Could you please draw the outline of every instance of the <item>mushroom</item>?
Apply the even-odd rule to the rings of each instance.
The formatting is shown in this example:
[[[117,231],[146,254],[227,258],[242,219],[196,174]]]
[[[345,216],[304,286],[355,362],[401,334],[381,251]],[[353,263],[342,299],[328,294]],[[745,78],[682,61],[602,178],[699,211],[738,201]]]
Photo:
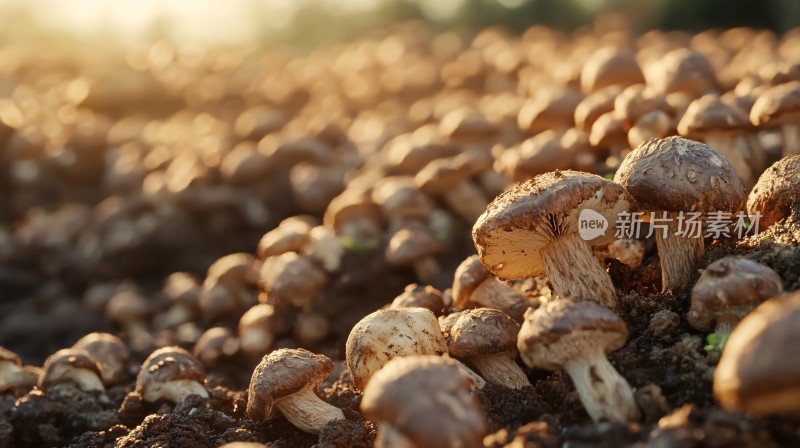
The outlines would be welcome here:
[[[551,88],[542,90],[540,94],[526,103],[520,108],[517,119],[518,128],[522,131],[534,135],[547,130],[553,130],[566,129],[572,126],[574,121],[574,112],[577,106],[583,99],[582,93],[576,89],[568,88]]]
[[[389,447],[451,447],[478,448],[483,446],[483,439],[488,429],[478,399],[470,393],[470,380],[460,373],[451,360],[434,356],[409,356],[392,360],[371,379],[364,391],[360,409],[366,418],[378,423],[378,433],[376,446]]]
[[[622,157],[629,148],[627,132],[623,123],[614,112],[608,112],[603,114],[594,121],[589,136],[589,142],[592,147],[606,150],[605,154],[609,155],[615,159],[614,165],[621,163]]]
[[[586,299],[596,300],[613,309],[617,309],[617,295],[609,275],[594,257],[591,246],[607,244],[615,239],[617,215],[627,210],[629,205],[627,193],[622,187],[600,176],[572,171],[557,171],[535,177],[498,196],[476,223],[473,229],[473,239],[482,263],[500,279],[520,279],[546,274],[555,292],[563,298]]]
[[[259,280],[257,265],[254,256],[248,253],[234,253],[221,257],[209,266],[203,286],[206,287],[217,284],[222,283],[237,291],[245,289],[249,286],[257,285]]]
[[[345,246],[354,248],[365,247],[375,248],[382,234],[381,225],[382,218],[380,206],[372,200],[370,189],[355,188],[351,186],[330,201],[325,212],[323,221],[326,226],[333,228],[338,236],[346,240]]]
[[[29,389],[38,383],[39,379],[37,372],[29,368],[24,367],[18,355],[5,348],[0,346],[0,393],[4,393],[16,389]]]
[[[256,253],[259,259],[263,260],[271,256],[280,255],[287,252],[300,252],[308,242],[310,229],[317,225],[317,220],[311,216],[303,215],[298,215],[287,218],[280,222],[278,226],[272,230],[264,234],[259,241]]]
[[[330,422],[345,419],[342,411],[320,399],[314,391],[333,369],[333,363],[327,356],[314,354],[304,349],[278,349],[265,356],[254,370],[248,390],[247,415],[251,420],[265,420],[275,418],[278,411],[293,425],[306,432],[317,434]]]
[[[168,329],[177,327],[185,323],[195,320],[199,313],[200,309],[200,305],[201,287],[196,279],[191,274],[183,272],[177,272],[170,275],[166,280],[161,292],[162,295],[169,300],[170,306],[168,310],[155,316],[154,321],[154,326],[159,329]]]
[[[588,414],[595,422],[605,420],[623,422],[638,420],[639,414],[631,388],[625,379],[615,370],[606,357],[607,353],[619,349],[625,344],[628,334],[624,321],[609,309],[590,301],[575,301],[563,299],[549,302],[532,312],[527,312],[519,333],[517,344],[522,359],[529,367],[555,371],[563,368],[570,376]]]
[[[457,157],[433,160],[415,175],[414,181],[420,191],[428,194],[440,196],[452,211],[468,222],[473,222],[482,212],[488,201],[482,189],[469,178],[482,170],[470,163],[469,157]]]
[[[307,244],[302,249],[301,254],[309,257],[321,266],[328,272],[335,272],[340,268],[345,249],[340,240],[332,229],[326,226],[321,225],[313,227],[309,232]]]
[[[95,333],[88,334],[77,341],[72,348],[86,351],[94,361],[100,365],[101,369],[101,377],[104,385],[109,386],[123,382],[127,377],[128,374],[127,369],[130,358],[130,351],[123,341],[111,334],[107,333]]]
[[[757,98],[750,111],[750,120],[753,125],[761,127],[780,127],[783,137],[783,156],[800,155],[800,128],[797,118],[800,107],[800,82],[793,81],[788,83],[775,86],[765,91]]]
[[[418,279],[423,282],[432,283],[442,270],[434,257],[443,250],[443,244],[436,238],[425,224],[414,222],[410,222],[393,232],[386,247],[385,256],[388,263],[393,266],[413,266],[415,272]]]
[[[205,366],[213,366],[218,365],[222,360],[231,358],[239,349],[239,342],[230,329],[223,327],[212,327],[205,331],[196,341],[193,351],[193,355],[199,359]]]
[[[448,331],[447,341],[450,355],[470,364],[489,382],[513,389],[520,389],[530,385],[528,378],[515,361],[516,353],[516,341],[520,326],[511,318],[501,311],[489,308],[478,308],[464,311]]]
[[[81,390],[85,392],[96,391],[106,393],[101,379],[102,370],[99,364],[85,350],[70,348],[60,350],[48,357],[43,366],[43,373],[39,381],[39,387],[46,391],[55,385],[69,382],[74,384]]]
[[[299,211],[315,215],[322,214],[331,200],[345,189],[345,178],[346,170],[342,165],[328,166],[319,166],[309,163],[301,163],[292,167],[289,173],[289,177],[293,202]]]
[[[209,395],[204,385],[206,373],[202,363],[187,351],[179,347],[163,347],[151,353],[143,363],[136,380],[136,392],[147,402],[153,403],[164,399],[176,404],[180,403],[190,395],[197,395],[207,399]]]
[[[316,312],[303,312],[296,316],[294,323],[293,333],[296,340],[299,344],[306,346],[317,344],[325,340],[330,333],[331,327],[331,323],[326,315]]]
[[[717,82],[714,70],[710,63],[701,53],[690,49],[680,48],[667,53],[664,57],[648,66],[646,72],[647,84],[655,87],[657,91],[663,95],[677,92],[697,97],[717,89]]]
[[[377,181],[372,192],[372,197],[375,203],[381,206],[384,217],[391,223],[400,223],[409,220],[425,219],[433,209],[433,203],[427,195],[421,192],[414,182],[414,178],[410,176],[389,176]]]
[[[723,408],[732,411],[744,411],[751,415],[760,416],[800,410],[800,357],[794,355],[800,339],[800,328],[797,324],[800,319],[800,293],[793,294],[766,301],[751,312],[736,326],[726,344],[714,374],[713,393]]]
[[[648,140],[655,138],[662,138],[672,133],[673,121],[667,113],[661,110],[653,110],[642,115],[628,131],[628,143],[630,147],[635,147]]]
[[[503,152],[495,164],[495,168],[514,180],[521,181],[543,173],[559,169],[568,169],[574,165],[577,146],[566,145],[566,132],[546,130],[522,142],[517,146]],[[486,204],[482,206],[481,213],[485,210]]]
[[[704,245],[702,235],[691,235],[688,228],[680,228],[686,221],[686,213],[735,212],[741,209],[745,194],[744,189],[730,163],[705,144],[675,136],[664,139],[654,139],[643,143],[627,156],[613,179],[626,189],[633,201],[632,210],[643,213],[646,220],[648,213],[656,213],[656,219],[667,221],[660,224],[661,228],[654,230],[661,266],[663,291],[674,290],[683,286],[688,282],[703,251]]]
[[[614,85],[596,91],[582,100],[576,107],[574,119],[576,127],[589,133],[597,119],[604,114],[614,111],[615,99],[622,91],[621,87]]]
[[[147,318],[152,314],[154,310],[151,304],[137,292],[132,290],[121,290],[115,294],[107,304],[105,311],[106,316],[112,321],[118,324],[127,334],[130,344],[134,351],[143,351],[148,349],[153,343],[152,337],[147,328]]]
[[[328,281],[328,277],[325,271],[316,264],[310,257],[292,252],[288,252],[280,255],[267,258],[263,263],[260,272],[262,289],[273,300],[277,303],[285,303],[305,309],[311,307],[314,301],[324,288]]]
[[[744,258],[728,256],[715,261],[705,269],[692,290],[691,301],[691,308],[688,315],[688,321],[695,329],[708,332],[715,326],[715,332],[719,340],[725,341],[741,318],[766,299],[780,295],[783,291],[783,283],[781,277],[774,271],[768,267],[754,261]]]
[[[526,297],[520,292],[506,285],[496,278],[482,263],[479,255],[472,255],[466,259],[456,268],[452,290],[453,307],[458,309],[482,307],[487,307],[505,311],[509,309],[518,303],[527,301]]]
[[[413,283],[406,286],[403,292],[394,299],[390,305],[391,309],[416,308],[424,308],[430,310],[437,317],[442,315],[445,305],[442,296],[442,292],[431,286],[424,286]]]
[[[287,331],[289,326],[289,320],[285,314],[280,312],[279,308],[270,304],[257,304],[250,308],[241,316],[238,326],[239,343],[241,351],[248,357],[256,359],[268,353],[279,335]]]
[[[792,205],[800,202],[800,155],[786,157],[776,162],[761,175],[747,198],[747,211],[751,218],[758,216],[758,227],[763,230],[782,220],[790,215]]]
[[[604,47],[594,52],[585,62],[582,69],[580,78],[583,91],[590,94],[608,86],[618,86],[623,88],[632,85],[644,83],[644,76],[633,53],[614,47]]]
[[[353,327],[346,342],[346,363],[356,388],[362,391],[372,375],[379,370],[390,360],[398,356],[421,355],[441,355],[447,353],[447,347],[436,317],[431,311],[421,308],[405,308],[403,309],[381,309],[366,316]]]

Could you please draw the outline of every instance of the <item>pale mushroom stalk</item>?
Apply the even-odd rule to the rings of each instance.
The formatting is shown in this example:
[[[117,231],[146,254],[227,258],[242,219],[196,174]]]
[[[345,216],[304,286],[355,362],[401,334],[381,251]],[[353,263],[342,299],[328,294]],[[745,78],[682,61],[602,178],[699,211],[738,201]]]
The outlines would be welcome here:
[[[156,383],[150,386],[143,395],[144,399],[149,402],[155,402],[161,399],[165,399],[175,403],[180,403],[186,398],[191,395],[197,395],[207,399],[209,396],[208,392],[204,386],[194,380],[182,379],[170,381],[163,383]]]
[[[582,402],[590,417],[595,421],[607,420],[614,421],[627,421],[638,415],[638,411],[632,390],[625,380],[610,363],[601,348],[595,346],[590,352],[586,346],[585,356],[573,359],[565,363],[564,367],[574,384]]]
[[[613,309],[617,309],[617,300],[615,288],[608,274],[594,256],[590,246],[577,234],[569,233],[555,238],[541,250],[541,255],[547,276],[555,292],[563,298],[571,298],[580,300],[591,298]]]
[[[479,285],[472,294],[475,297],[481,297],[480,301],[482,305],[498,309],[504,311],[512,307],[521,301],[527,300],[521,293],[505,284],[495,277],[493,277]]]
[[[704,248],[704,241],[702,236],[696,238],[692,235],[675,235],[679,230],[678,212],[669,212],[667,216],[667,224],[666,237],[663,231],[658,230],[654,231],[661,264],[662,286],[662,291],[674,290],[688,283],[696,265],[702,255]]]
[[[493,354],[471,358],[470,362],[487,381],[494,384],[500,384],[513,389],[520,389],[531,385],[526,375],[513,359],[512,353],[508,352],[502,352]]]
[[[456,367],[467,377],[472,380],[473,388],[476,389],[483,389],[486,384],[486,380],[459,360],[454,358],[448,358],[453,361]]]
[[[275,405],[286,419],[298,428],[306,432],[318,434],[325,425],[335,420],[344,420],[345,418],[343,413],[340,409],[333,406],[320,399],[311,389],[306,388],[294,394],[277,400]]]
[[[708,132],[704,138],[706,144],[723,156],[729,161],[745,187],[749,189],[755,184],[756,180],[751,168],[752,164],[747,162],[746,154],[742,152],[743,147],[740,143],[741,137],[734,133],[723,131]]]
[[[473,182],[467,180],[458,183],[442,192],[442,198],[454,212],[465,220],[470,223],[474,223],[480,215],[484,212],[489,201],[481,188]]]
[[[4,392],[9,389],[17,387],[27,387],[37,384],[38,378],[35,372],[27,370],[13,362],[9,361],[0,361],[0,393]]]

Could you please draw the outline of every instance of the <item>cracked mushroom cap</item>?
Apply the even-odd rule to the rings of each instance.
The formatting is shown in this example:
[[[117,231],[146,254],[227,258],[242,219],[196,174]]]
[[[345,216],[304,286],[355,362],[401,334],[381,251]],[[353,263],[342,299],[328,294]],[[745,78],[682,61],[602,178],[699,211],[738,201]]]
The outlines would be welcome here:
[[[628,51],[612,47],[605,47],[594,52],[585,63],[581,72],[581,85],[584,92],[592,92],[610,86],[620,86],[624,87],[645,82],[644,76],[634,54]]]
[[[477,308],[464,311],[450,329],[448,333],[448,348],[451,355],[457,358],[466,359],[491,354],[515,350],[520,325],[507,315],[501,311],[489,308]]]
[[[797,124],[800,111],[800,82],[794,81],[789,83],[778,85],[770,88],[764,92],[757,98],[750,111],[750,120],[754,126],[769,127],[777,127],[786,124]]]
[[[748,117],[743,111],[722,101],[718,95],[708,94],[692,102],[689,106],[679,122],[677,129],[682,136],[692,139],[702,139],[708,132],[734,132],[749,129],[751,125]]]
[[[800,156],[790,156],[777,161],[762,174],[747,199],[747,206],[748,214],[752,216],[759,213],[759,226],[762,230],[767,228],[790,215],[792,203],[800,202]]]
[[[495,198],[473,227],[473,240],[483,264],[499,278],[504,280],[526,278],[545,274],[540,250],[548,245],[551,240],[562,235],[578,233],[578,218],[582,211],[587,209],[600,215],[609,222],[603,234],[587,242],[593,245],[607,244],[615,239],[616,219],[619,213],[627,210],[629,205],[628,195],[621,186],[597,175],[567,170],[543,174],[519,184]]]
[[[247,416],[253,420],[265,420],[273,418],[277,415],[272,411],[276,401],[301,391],[307,388],[316,389],[319,385],[333,370],[333,363],[330,358],[323,355],[318,355],[304,349],[278,349],[266,355],[256,367],[252,375],[248,391]]]
[[[313,217],[304,215],[288,217],[280,222],[276,228],[264,234],[259,241],[256,252],[259,259],[263,260],[268,257],[282,254],[288,252],[300,252],[307,243],[309,238],[309,232],[317,223]]]
[[[717,82],[714,69],[705,56],[696,51],[683,48],[669,52],[659,61],[652,64],[648,71],[648,83],[656,87],[662,95],[678,92],[694,95],[702,94],[712,90],[716,90]]]
[[[477,397],[471,394],[471,380],[461,373],[453,360],[435,356],[411,356],[392,360],[371,379],[364,392],[360,408],[365,417],[380,424],[388,425],[410,442],[409,446],[428,447],[483,447],[482,441],[487,431],[487,425]]]
[[[163,398],[177,402],[191,394],[197,394],[207,398],[208,394],[203,387],[205,381],[206,373],[205,369],[201,362],[187,351],[179,347],[163,347],[151,353],[143,363],[138,375],[136,383],[136,390],[146,402],[155,402]]]
[[[397,296],[390,305],[391,309],[414,308],[424,308],[429,310],[435,314],[438,318],[443,312],[445,305],[442,296],[442,292],[435,288],[429,285],[420,285],[413,283],[406,286],[404,292]]]
[[[76,349],[85,350],[101,367],[101,377],[105,385],[111,385],[119,383],[125,379],[127,366],[130,359],[130,351],[123,341],[116,336],[108,333],[101,333],[95,332],[87,335],[78,340],[72,347]]]
[[[614,312],[593,301],[573,301],[566,298],[549,302],[532,312],[527,312],[518,336],[517,347],[524,361],[529,367],[550,370],[560,370],[569,360],[583,357],[589,347],[600,348],[604,354],[619,349],[626,343],[628,331],[624,321]]]
[[[413,222],[402,227],[393,233],[388,243],[385,254],[386,259],[389,264],[393,266],[407,266],[412,264],[419,260],[435,255],[441,252],[445,246],[441,243],[425,224]]]
[[[278,303],[285,303],[301,307],[309,306],[327,284],[328,278],[324,270],[309,257],[292,252],[288,252],[283,254],[267,258],[263,263],[260,272],[263,290]]]
[[[770,300],[763,303],[744,318],[731,333],[715,371],[713,387],[714,394],[722,407],[728,410],[743,411],[753,415],[764,415],[797,410],[800,406],[800,358],[797,354],[797,349],[800,345],[800,328],[797,324],[800,319],[800,294],[795,294]]]
[[[380,369],[390,360],[396,357],[414,355],[441,355],[447,352],[447,347],[436,317],[431,311],[423,308],[407,308],[403,309],[382,309],[366,316],[353,327],[348,337],[346,345],[346,363],[356,387],[362,391],[371,376]]]
[[[104,391],[102,380],[102,368],[91,356],[86,350],[70,348],[60,350],[48,357],[43,366],[43,374],[40,380],[39,387],[45,390],[57,384],[68,382],[74,382],[82,391]]]
[[[745,190],[730,163],[722,156],[705,144],[673,135],[664,139],[651,139],[642,143],[627,156],[615,175],[614,181],[623,186],[630,194],[633,201],[632,209],[643,211],[692,212],[707,213],[717,211],[736,213],[742,209],[745,196]]]
[[[701,331],[711,331],[716,320],[730,318],[737,321],[766,299],[780,295],[783,291],[783,283],[781,277],[767,266],[745,258],[728,256],[715,261],[705,269],[692,290],[692,298],[688,321],[692,326]]]

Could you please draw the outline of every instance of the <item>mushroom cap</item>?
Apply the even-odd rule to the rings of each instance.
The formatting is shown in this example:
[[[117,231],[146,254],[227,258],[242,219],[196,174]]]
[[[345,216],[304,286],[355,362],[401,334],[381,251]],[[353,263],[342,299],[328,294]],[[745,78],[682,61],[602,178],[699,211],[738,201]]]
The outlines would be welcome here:
[[[191,274],[184,272],[177,272],[171,274],[166,280],[161,292],[170,302],[183,304],[192,307],[197,307],[199,303],[201,288],[196,278]]]
[[[601,216],[609,222],[604,233],[586,243],[596,245],[608,244],[615,239],[616,219],[619,213],[627,210],[629,205],[628,195],[620,185],[597,175],[567,170],[543,174],[519,184],[495,198],[489,205],[485,213],[479,217],[473,228],[473,240],[483,264],[500,279],[516,279],[544,275],[544,267],[539,251],[548,245],[552,239],[568,234],[577,234],[579,215],[586,209]]]
[[[15,353],[1,346],[0,347],[0,362],[11,362],[18,366],[22,366],[22,362],[20,357]]]
[[[375,203],[372,199],[370,190],[358,188],[348,188],[332,199],[325,211],[323,220],[324,224],[338,231],[347,223],[355,220],[366,219],[379,224],[381,221],[381,210],[379,205]]]
[[[424,308],[429,310],[437,316],[441,315],[445,307],[441,291],[429,285],[420,285],[413,283],[406,286],[403,292],[394,299],[390,307],[394,309],[409,308]]]
[[[753,125],[774,127],[786,124],[796,124],[798,121],[798,115],[800,112],[800,82],[795,81],[775,86],[768,89],[758,96],[750,111],[750,120]]]
[[[498,127],[488,119],[485,115],[478,111],[467,108],[458,108],[447,113],[440,122],[439,127],[441,134],[453,141],[473,141],[491,138],[496,135],[498,131]]]
[[[576,89],[566,88],[544,89],[541,94],[521,107],[517,118],[518,126],[521,130],[535,134],[545,130],[571,127],[574,120],[574,111],[583,98],[583,94]]]
[[[451,294],[453,301],[452,306],[456,308],[465,308],[474,291],[485,281],[492,278],[492,273],[485,267],[481,261],[480,256],[476,255],[472,255],[464,260],[457,268],[454,275],[454,280]]]
[[[515,350],[520,325],[502,311],[490,308],[478,308],[467,310],[461,314],[448,333],[448,348],[451,355],[457,358],[466,359],[486,355]]]
[[[505,152],[498,161],[498,165],[512,178],[520,180],[525,180],[534,176],[559,169],[567,169],[573,165],[577,147],[567,144],[575,142],[575,133],[571,132],[568,134],[559,130],[546,130],[522,142],[511,150]],[[574,141],[569,143],[568,138]]]
[[[194,381],[202,385],[205,381],[206,373],[204,366],[199,360],[187,351],[179,347],[171,346],[160,348],[154,351],[147,357],[137,375],[136,390],[146,399],[150,388],[170,382],[182,380]]]
[[[487,428],[477,397],[471,394],[471,382],[456,366],[453,360],[435,356],[410,356],[392,360],[371,379],[364,392],[360,408],[365,417],[373,421],[390,425],[416,446],[447,447],[480,447]]]
[[[446,144],[431,140],[439,138],[438,133],[427,133],[424,126],[421,131],[410,134],[403,134],[395,138],[388,143],[387,158],[394,172],[413,175],[435,159],[456,156],[460,151],[456,144]]]
[[[747,199],[747,209],[749,215],[760,214],[759,225],[761,229],[765,229],[788,216],[791,211],[791,205],[800,201],[800,156],[795,155],[783,158],[775,163],[762,173]]]
[[[310,229],[316,225],[316,220],[309,216],[302,215],[290,217],[285,219],[275,228],[263,235],[259,241],[257,249],[257,254],[259,259],[264,259],[271,256],[278,255],[288,252],[300,252],[308,241]]]
[[[475,169],[469,163],[462,163],[463,158],[453,157],[450,158],[433,160],[417,173],[413,180],[420,190],[426,193],[434,194],[441,193],[466,180],[476,173]]]
[[[661,110],[667,112],[671,112],[671,107],[663,96],[657,95],[653,91],[642,84],[636,84],[626,88],[615,98],[614,111],[615,115],[628,126],[632,126],[643,115],[654,110]]]
[[[642,143],[627,156],[615,175],[614,181],[625,187],[633,200],[632,209],[643,211],[694,212],[706,213],[716,211],[733,212],[741,211],[745,195],[745,190],[729,161],[705,144],[673,135],[664,139],[651,139]]]
[[[45,389],[53,385],[73,380],[75,371],[84,371],[88,373],[96,375],[98,382],[102,375],[102,368],[91,356],[87,351],[81,349],[71,348],[67,348],[58,351],[48,357],[43,366],[43,374],[40,379],[40,388]]]
[[[250,284],[258,283],[255,259],[253,255],[248,253],[233,253],[220,258],[210,265],[207,271],[205,283],[211,285],[221,282],[234,287],[241,287]]]
[[[713,388],[715,396],[724,409],[741,410],[757,415],[796,410],[800,404],[800,328],[797,324],[800,319],[800,293],[793,294],[764,302],[744,318],[731,333],[715,371]]]
[[[433,203],[426,195],[417,188],[412,176],[390,176],[379,180],[372,191],[372,197],[375,203],[379,204],[389,221],[398,221],[406,219],[425,219],[433,209]]]
[[[267,258],[263,263],[260,272],[263,290],[278,303],[286,303],[298,306],[304,306],[310,304],[324,288],[328,281],[327,275],[323,269],[313,262],[310,257],[291,252]]]
[[[299,392],[307,388],[315,389],[333,371],[333,362],[327,356],[315,354],[305,349],[284,349],[273,351],[264,357],[256,367],[252,375],[248,391],[247,416],[254,420],[266,420],[274,417],[273,406],[277,400]]]
[[[575,112],[575,124],[577,128],[582,129],[587,132],[591,130],[592,126],[601,115],[614,111],[615,99],[622,91],[622,87],[613,85],[596,91],[582,100],[576,107]]]
[[[399,356],[418,355],[441,355],[447,352],[447,347],[436,317],[431,311],[423,308],[406,308],[402,309],[381,309],[366,316],[353,327],[346,342],[346,363],[357,389],[363,389],[370,377],[392,359]]]
[[[682,136],[692,139],[700,139],[709,132],[741,131],[749,129],[751,125],[748,116],[741,110],[723,101],[716,94],[708,94],[692,102],[689,106],[679,122],[677,129]]]
[[[442,251],[444,247],[441,241],[439,241],[426,225],[418,222],[412,222],[401,227],[393,233],[386,248],[385,255],[387,261],[390,265],[397,266],[407,266],[427,257],[435,255]]]
[[[84,350],[90,355],[92,359],[100,364],[103,382],[107,385],[114,384],[124,379],[125,369],[130,359],[130,351],[124,342],[116,336],[108,333],[103,333],[95,332],[86,335],[77,341],[72,348]]]
[[[149,302],[142,296],[134,291],[123,290],[116,293],[109,301],[106,306],[106,314],[109,319],[124,326],[125,324],[142,320],[149,316],[153,312],[153,308]]]
[[[691,308],[688,317],[688,322],[697,329],[703,331],[710,331],[715,321],[733,319],[737,321],[766,299],[777,296],[783,292],[783,283],[781,277],[767,266],[745,258],[728,256],[717,260],[709,265],[703,272],[692,290]]]
[[[290,327],[290,321],[285,314],[281,312],[280,308],[268,303],[262,303],[253,306],[243,313],[239,320],[238,329],[240,335],[250,328],[259,327],[263,328],[272,333],[278,334],[287,331]]]
[[[624,124],[617,116],[614,112],[609,112],[603,114],[594,121],[589,137],[589,143],[595,147],[628,147],[628,136]]]
[[[634,54],[628,51],[612,47],[604,47],[594,52],[586,61],[581,72],[581,85],[584,92],[592,92],[610,86],[627,86],[645,82],[644,76]]]
[[[238,342],[231,330],[225,327],[212,327],[205,331],[196,342],[193,351],[193,355],[199,359],[205,365],[212,365],[218,362],[221,358],[235,354],[239,347]]]
[[[681,48],[669,52],[658,62],[654,64],[648,72],[648,84],[654,85],[660,93],[665,95],[670,93],[679,92],[690,94],[701,94],[716,88],[717,82],[714,70],[707,58],[697,51]]]
[[[559,299],[545,304],[532,312],[526,312],[525,320],[520,329],[517,342],[517,347],[524,361],[529,367],[550,370],[559,370],[570,360],[593,354],[592,351],[599,350],[604,354],[621,348],[626,342],[628,331],[624,321],[612,311],[593,301],[576,301],[565,299]]]

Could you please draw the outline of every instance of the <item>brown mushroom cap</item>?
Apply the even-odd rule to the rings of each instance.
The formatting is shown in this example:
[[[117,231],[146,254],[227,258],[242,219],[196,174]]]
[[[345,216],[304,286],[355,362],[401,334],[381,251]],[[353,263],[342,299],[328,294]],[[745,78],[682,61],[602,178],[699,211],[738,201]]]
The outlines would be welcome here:
[[[653,64],[648,71],[648,83],[656,86],[660,93],[665,95],[670,93],[679,92],[695,95],[701,94],[716,89],[717,82],[714,70],[710,63],[701,53],[683,48],[668,52],[661,60]]]
[[[302,215],[300,216],[295,216],[285,219],[274,229],[264,234],[261,238],[258,244],[257,251],[258,258],[263,260],[268,257],[282,254],[288,252],[300,252],[308,241],[311,228],[316,225],[316,220],[309,216]]]
[[[497,126],[486,118],[481,112],[466,108],[458,108],[446,114],[442,119],[440,123],[440,133],[453,141],[477,141],[491,138],[497,134],[498,130]]]
[[[465,308],[472,294],[481,284],[493,275],[483,264],[478,255],[472,255],[463,261],[457,268],[455,272],[453,286],[451,294],[453,301],[452,305],[456,308]]]
[[[714,394],[724,409],[742,410],[755,415],[759,415],[796,410],[800,401],[800,358],[797,354],[797,349],[800,345],[800,328],[797,324],[800,319],[800,294],[796,293],[787,296],[770,300],[763,303],[744,318],[734,330],[727,342],[714,374]]]
[[[309,388],[315,389],[333,371],[333,362],[327,357],[323,355],[318,355],[304,349],[278,349],[265,356],[254,370],[248,391],[247,416],[254,420],[266,420],[274,417],[273,407],[277,400]]]
[[[597,118],[592,127],[589,137],[589,143],[595,147],[613,147],[628,148],[628,139],[626,130],[623,122],[612,112],[608,112]]]
[[[43,366],[44,373],[41,377],[39,386],[45,390],[54,385],[65,382],[74,380],[79,383],[83,382],[75,376],[77,372],[85,372],[98,378],[94,381],[98,381],[102,376],[102,369],[98,363],[93,359],[87,351],[81,349],[71,348],[59,350],[47,358]],[[79,384],[82,390],[88,390],[81,384]]]
[[[101,367],[102,378],[105,385],[109,385],[117,383],[123,380],[125,376],[125,370],[130,357],[130,351],[123,341],[118,337],[108,333],[94,333],[88,334],[77,341],[72,348],[84,350],[90,355],[92,359],[99,363]]]
[[[704,213],[718,211],[734,213],[741,210],[745,195],[744,188],[730,163],[707,145],[680,137],[673,136],[663,139],[652,139],[642,143],[626,157],[616,174],[614,180],[628,191],[633,201],[632,208],[640,211],[697,212]]]
[[[421,259],[438,254],[444,248],[442,242],[437,239],[426,225],[420,223],[412,222],[400,228],[391,235],[385,254],[387,262],[394,266],[405,266],[410,265]]]
[[[441,193],[450,188],[468,179],[477,172],[474,167],[467,163],[462,163],[463,159],[454,157],[445,159],[437,159],[431,162],[418,172],[414,178],[414,182],[421,191],[431,194]]]
[[[776,127],[785,124],[794,124],[798,123],[798,114],[800,114],[800,82],[794,81],[789,83],[772,87],[762,93],[755,101],[750,112],[750,120],[755,126],[770,127]]]
[[[20,357],[15,353],[1,346],[0,347],[0,362],[10,362],[18,366],[22,366],[22,362]]]
[[[525,321],[521,327],[517,342],[517,346],[525,363],[531,367],[549,370],[560,370],[568,360],[582,357],[586,345],[602,346],[605,353],[619,349],[624,345],[628,336],[628,331],[624,321],[612,311],[592,301],[573,301],[566,298],[549,302],[532,312],[526,313]]]
[[[501,311],[489,308],[477,308],[464,311],[450,329],[448,339],[448,350],[453,357],[466,359],[491,354],[509,351],[514,351],[520,326],[510,317]]]
[[[441,315],[445,307],[441,291],[429,285],[419,285],[415,283],[406,286],[403,292],[394,299],[390,307],[394,309],[407,308],[413,308],[418,307],[427,309],[434,313],[437,317]]]
[[[192,307],[198,306],[199,299],[201,292],[201,288],[196,278],[190,274],[183,272],[177,272],[170,275],[166,280],[161,292],[170,302],[182,304]]]
[[[571,127],[574,121],[574,111],[583,98],[583,94],[575,89],[546,89],[538,96],[521,107],[518,116],[518,126],[521,130],[530,132],[534,134],[550,129],[566,128]]]
[[[153,312],[153,308],[147,300],[139,294],[133,291],[122,290],[113,296],[106,306],[106,314],[109,319],[123,326],[135,322],[143,320]]]
[[[557,171],[541,175],[519,184],[495,198],[473,228],[473,239],[482,263],[500,279],[514,279],[525,278],[545,274],[540,252],[551,240],[561,235],[578,233],[578,217],[583,209],[590,209],[604,216],[608,221],[608,227],[603,234],[588,242],[595,245],[609,244],[615,237],[617,214],[628,209],[628,198],[624,189],[617,184],[599,176],[573,171]]]
[[[310,257],[291,252],[267,258],[262,265],[260,274],[264,291],[278,303],[285,303],[297,306],[307,306],[313,301],[326,285],[328,280],[327,275],[323,269],[315,264]]]
[[[206,276],[205,284],[211,285],[219,283],[223,283],[236,288],[243,287],[249,284],[258,284],[256,265],[254,255],[247,253],[234,253],[222,257],[216,260],[208,269]]]
[[[619,94],[615,100],[614,111],[615,115],[628,127],[632,126],[643,115],[654,110],[659,110],[667,112],[671,112],[671,108],[663,96],[657,95],[653,91],[642,84],[638,84],[627,87]]]
[[[633,53],[612,47],[605,47],[594,52],[586,61],[581,72],[581,85],[584,92],[593,92],[608,86],[627,86],[644,82],[644,76]]]
[[[761,175],[747,199],[747,209],[749,215],[760,214],[759,223],[760,229],[765,229],[788,216],[791,211],[791,205],[800,201],[800,156],[790,156],[777,161]]]
[[[386,218],[392,223],[406,219],[425,219],[433,209],[433,202],[417,188],[412,176],[390,176],[379,180],[372,191],[372,197],[375,203],[380,205]]]
[[[380,424],[389,425],[415,446],[445,447],[456,446],[468,448],[483,446],[482,440],[487,428],[478,400],[471,392],[471,381],[461,373],[452,360],[435,356],[411,356],[392,360],[371,379],[364,392],[360,408],[365,417]]]
[[[775,297],[783,292],[783,282],[779,275],[769,267],[748,259],[730,256],[716,260],[705,269],[692,290],[692,300],[688,320],[691,325],[700,331],[710,331],[715,321],[729,319],[737,321],[745,315],[753,308],[768,298]]]
[[[749,129],[751,125],[747,115],[742,111],[722,101],[718,95],[708,94],[692,102],[682,117],[678,125],[678,131],[682,136],[692,139],[700,139],[709,132],[728,131],[740,131]]]
[[[618,86],[609,86],[593,93],[585,98],[576,106],[575,113],[575,124],[577,128],[582,129],[587,132],[591,130],[593,125],[601,115],[614,111],[616,97],[621,94],[622,88]]]
[[[360,219],[365,219],[373,222],[379,225],[381,221],[381,211],[380,206],[373,201],[369,190],[349,188],[331,200],[325,212],[323,221],[325,225],[333,228],[338,232],[346,223]]]
[[[570,168],[574,162],[576,147],[567,146],[567,134],[559,130],[546,130],[522,142],[517,146],[507,151],[498,159],[497,164],[508,176],[514,179],[525,180],[531,177],[554,170]],[[574,137],[575,133],[570,133],[569,138]]]
[[[217,364],[220,359],[234,355],[239,347],[238,341],[231,330],[225,327],[212,327],[205,331],[196,342],[193,351],[194,356],[198,358],[205,366]]]
[[[150,389],[170,382],[184,380],[197,382],[201,385],[205,383],[206,371],[201,362],[187,351],[179,347],[161,347],[151,353],[143,363],[138,375],[136,383],[136,391],[146,399]]]

